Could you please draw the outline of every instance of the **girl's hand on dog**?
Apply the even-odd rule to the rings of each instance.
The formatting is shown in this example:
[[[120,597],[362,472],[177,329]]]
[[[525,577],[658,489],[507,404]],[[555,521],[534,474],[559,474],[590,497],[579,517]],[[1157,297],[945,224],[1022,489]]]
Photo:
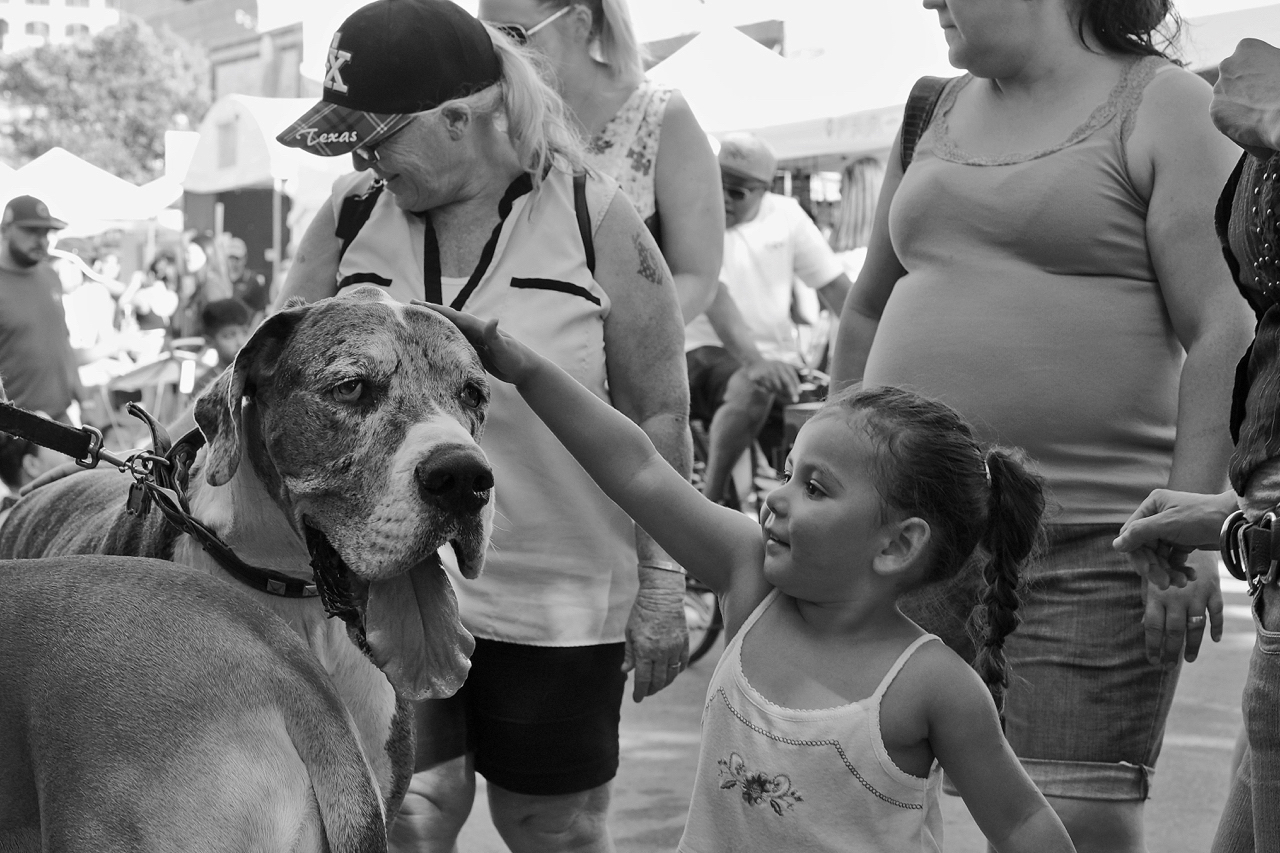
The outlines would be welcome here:
[[[456,326],[473,346],[487,371],[500,380],[517,385],[526,378],[534,366],[536,355],[516,339],[499,330],[497,319],[483,320],[472,315],[441,305],[413,299],[412,304],[428,308],[442,315]]]

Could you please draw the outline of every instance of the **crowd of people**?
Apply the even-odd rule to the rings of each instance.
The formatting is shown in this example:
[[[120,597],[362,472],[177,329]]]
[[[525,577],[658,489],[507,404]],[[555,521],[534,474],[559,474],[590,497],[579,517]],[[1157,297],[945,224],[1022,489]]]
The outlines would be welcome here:
[[[497,525],[484,576],[470,581],[449,567],[464,624],[477,639],[468,680],[455,695],[415,706],[416,771],[389,830],[393,850],[453,850],[483,775],[494,825],[513,851],[611,851],[608,817],[628,672],[635,702],[668,687],[687,665],[686,572],[719,594],[728,642],[707,691],[697,776],[681,850],[940,850],[943,777],[962,797],[994,850],[1145,851],[1144,811],[1181,665],[1221,632],[1223,606],[1214,554],[1225,521],[1247,542],[1269,543],[1277,509],[1277,188],[1280,184],[1280,50],[1248,39],[1221,67],[1216,90],[1175,62],[1170,0],[929,0],[960,75],[914,93],[891,153],[865,260],[854,281],[797,203],[773,192],[778,158],[759,136],[734,133],[712,145],[678,91],[649,82],[624,0],[481,0],[477,18],[449,0],[376,0],[348,16],[333,37],[321,101],[278,136],[282,144],[353,162],[303,236],[279,295],[245,265],[244,241],[225,241],[228,276],[193,286],[177,256],[161,255],[127,288],[69,271],[60,280],[42,264],[55,221],[37,199],[11,201],[0,227],[0,369],[18,404],[70,420],[86,353],[100,353],[110,335],[86,319],[111,312],[161,336],[205,335],[214,372],[227,364],[271,306],[375,281],[398,300],[432,305],[464,330],[495,378],[483,446],[495,470]],[[1259,641],[1250,670],[1238,767],[1214,851],[1280,851],[1280,831],[1269,809],[1280,786],[1276,559],[1259,544],[1234,557],[1249,574]],[[804,366],[790,332],[798,282],[840,319],[830,358],[830,397],[797,434],[777,486],[751,517],[732,507],[729,471],[771,417],[797,398]],[[36,447],[0,457],[5,483],[21,484],[42,470]],[[705,423],[710,442],[701,492],[691,484],[690,417]]]
[[[57,249],[57,234],[68,224],[50,215],[47,205],[33,196],[20,196],[8,202],[0,228],[0,364],[12,402],[60,421],[109,429],[121,420],[121,406],[141,395],[131,378],[179,347],[194,361],[188,388],[177,374],[166,379],[173,394],[190,400],[227,365],[266,312],[271,297],[266,277],[248,267],[245,241],[226,234],[221,241],[189,241],[180,256],[178,247],[159,249],[142,270],[124,276],[119,255],[111,250]],[[11,494],[57,462],[55,457],[27,442],[0,436],[0,480]],[[123,448],[133,436],[108,436],[107,440]]]

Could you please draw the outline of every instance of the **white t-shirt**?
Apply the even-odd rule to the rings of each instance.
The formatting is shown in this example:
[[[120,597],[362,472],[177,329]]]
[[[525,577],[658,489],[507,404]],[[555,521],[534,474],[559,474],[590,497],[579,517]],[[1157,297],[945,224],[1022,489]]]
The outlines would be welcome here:
[[[725,230],[724,255],[720,276],[750,329],[763,357],[803,366],[793,335],[793,323],[790,317],[793,281],[797,279],[813,289],[820,289],[845,271],[842,263],[829,247],[819,230],[794,199],[766,192],[755,218]],[[723,346],[704,314],[686,326],[686,351],[703,346]]]

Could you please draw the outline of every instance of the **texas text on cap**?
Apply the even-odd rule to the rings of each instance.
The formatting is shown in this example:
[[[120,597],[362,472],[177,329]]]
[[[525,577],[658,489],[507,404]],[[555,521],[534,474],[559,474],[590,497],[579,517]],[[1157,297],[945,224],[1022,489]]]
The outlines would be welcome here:
[[[745,132],[735,132],[722,137],[718,160],[721,171],[771,185],[777,165],[777,158],[771,147],[761,138],[753,134]]]
[[[67,223],[51,216],[47,207],[43,201],[28,195],[15,197],[8,203],[0,220],[0,226],[16,225],[22,227],[57,229],[67,228]]]
[[[500,81],[501,65],[486,26],[451,0],[377,0],[351,14],[334,34],[328,52],[322,100],[277,137],[278,142],[322,156],[337,156],[376,142],[407,124],[415,113],[427,111],[447,101],[480,91]]]

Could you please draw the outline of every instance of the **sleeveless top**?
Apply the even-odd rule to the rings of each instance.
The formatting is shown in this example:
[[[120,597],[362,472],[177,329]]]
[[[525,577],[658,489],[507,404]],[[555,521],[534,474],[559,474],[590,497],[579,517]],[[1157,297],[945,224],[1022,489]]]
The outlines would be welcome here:
[[[810,710],[789,709],[772,703],[752,687],[741,670],[741,648],[744,637],[780,595],[775,588],[753,612],[725,650],[713,674],[704,707],[700,755],[688,820],[678,849],[683,853],[740,853],[747,850],[837,851],[855,853],[942,850],[941,771],[936,762],[927,778],[914,777],[898,768],[887,754],[880,732],[880,709],[883,696],[909,658],[922,644],[939,638],[923,635],[904,650],[870,698],[839,707]]]
[[[674,89],[644,78],[617,112],[587,146],[586,161],[592,168],[616,180],[658,243],[662,247],[660,219],[657,209],[655,190],[655,175],[661,128],[666,107]]]
[[[949,82],[889,209],[890,238],[906,273],[894,286],[875,335],[863,380],[869,385],[900,385],[951,404],[971,422],[980,440],[1025,448],[1048,480],[1061,523],[1122,523],[1152,489],[1165,486],[1171,468],[1180,371],[1184,353],[1174,334],[1146,242],[1147,199],[1135,188],[1127,167],[1126,146],[1144,90],[1157,72],[1174,66],[1157,56],[1133,61],[1101,106],[1062,142],[1043,151],[997,157],[971,157],[950,137],[948,115],[960,91],[974,80],[969,74]]]
[[[481,444],[494,470],[495,524],[482,576],[469,581],[448,566],[464,625],[477,637],[532,645],[575,646],[621,641],[636,589],[634,523],[597,487],[509,383],[490,380],[491,401]],[[608,401],[603,330],[611,300],[590,273],[576,215],[572,175],[553,168],[536,192],[517,180],[499,208],[503,215],[478,266],[450,304],[484,319],[497,318],[502,328],[556,363],[603,400]],[[382,192],[341,258],[337,275],[340,287],[355,283],[378,283],[400,302],[424,297],[424,217],[399,209],[390,192]],[[585,186],[594,234],[618,187],[611,179],[592,175]],[[332,201],[337,215],[345,198],[367,192],[373,175],[366,171],[337,180]],[[452,561],[451,548],[441,551],[447,565]]]

